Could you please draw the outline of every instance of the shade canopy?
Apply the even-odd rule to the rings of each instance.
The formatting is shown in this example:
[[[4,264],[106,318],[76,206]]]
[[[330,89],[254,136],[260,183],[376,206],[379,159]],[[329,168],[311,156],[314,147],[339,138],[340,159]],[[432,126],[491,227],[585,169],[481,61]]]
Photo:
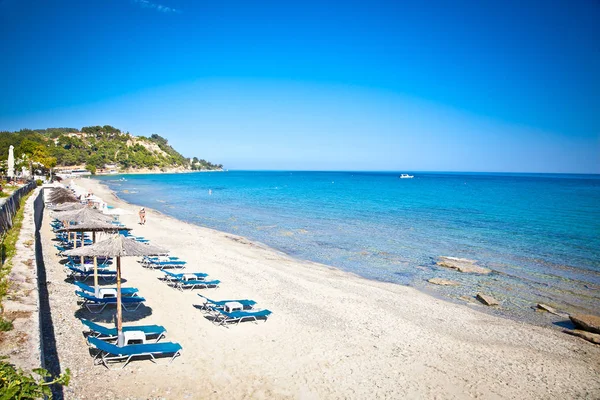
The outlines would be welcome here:
[[[155,246],[138,242],[131,238],[127,238],[122,235],[115,235],[109,238],[92,245],[66,251],[64,254],[71,256],[122,257],[129,256],[153,256],[167,253],[168,251]]]
[[[53,188],[48,198],[51,203],[75,203],[80,202],[70,190],[63,188]]]
[[[98,221],[108,223],[112,222],[112,218],[101,213],[97,210],[91,209],[86,207],[78,210],[65,211],[53,212],[52,215],[53,217],[62,221],[68,221],[72,222],[81,223],[93,221]]]
[[[121,227],[108,223],[102,221],[94,220],[90,220],[76,225],[71,225],[67,228],[62,228],[57,230],[57,232],[117,232],[123,230],[131,231],[131,228]]]
[[[130,256],[150,256],[163,254],[167,252],[160,248],[146,244],[139,243],[133,239],[124,237],[123,235],[114,235],[109,238],[92,245],[70,250],[63,253],[70,256],[116,257],[117,271],[117,285],[116,289],[117,293],[117,314],[116,318],[117,332],[117,346],[125,346],[125,341],[122,324],[122,311],[121,274],[121,257]]]
[[[64,203],[56,206],[51,209],[54,211],[70,211],[82,209],[86,207],[85,205],[78,203]]]

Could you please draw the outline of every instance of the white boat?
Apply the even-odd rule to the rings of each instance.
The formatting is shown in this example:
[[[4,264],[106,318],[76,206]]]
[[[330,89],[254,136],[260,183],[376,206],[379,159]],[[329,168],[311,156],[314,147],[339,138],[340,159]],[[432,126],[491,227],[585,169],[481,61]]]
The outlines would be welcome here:
[[[415,178],[414,177],[414,176],[406,174],[401,174],[400,178],[403,179]]]

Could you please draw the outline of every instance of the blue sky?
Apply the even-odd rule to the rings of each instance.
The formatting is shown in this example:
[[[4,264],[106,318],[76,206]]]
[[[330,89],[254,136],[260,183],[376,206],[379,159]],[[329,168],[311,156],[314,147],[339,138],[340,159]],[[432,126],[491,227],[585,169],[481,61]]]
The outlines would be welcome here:
[[[247,1],[205,2],[194,0],[112,0],[60,1],[0,0],[0,130],[109,124],[139,135],[161,134],[186,156],[197,156],[236,169],[519,171],[600,173],[600,1],[437,1],[301,2]]]

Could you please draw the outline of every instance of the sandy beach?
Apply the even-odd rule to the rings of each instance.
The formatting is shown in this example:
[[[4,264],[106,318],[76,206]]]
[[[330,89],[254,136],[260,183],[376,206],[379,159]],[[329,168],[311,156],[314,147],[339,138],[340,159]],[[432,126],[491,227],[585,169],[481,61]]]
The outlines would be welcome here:
[[[96,180],[80,179],[77,184],[91,190],[110,204],[132,211],[121,219],[133,232],[187,261],[186,272],[203,272],[222,282],[219,288],[178,291],[160,280],[162,272],[143,268],[136,258],[124,258],[123,265],[124,287],[138,287],[147,304],[135,312],[123,314],[127,324],[159,324],[167,328],[166,339],[183,345],[183,354],[169,365],[142,360],[133,362],[121,370],[108,370],[102,366],[94,366],[77,316],[109,325],[114,313],[114,307],[99,314],[90,314],[77,305],[74,285],[65,280],[66,274],[53,246],[49,212],[45,212],[42,236],[52,316],[61,368],[70,368],[73,374],[71,384],[63,390],[67,399],[120,398],[139,399],[156,398],[181,399],[300,398],[304,399],[371,398],[483,398],[487,399],[600,398],[600,347],[562,333],[558,329],[540,327],[488,315],[478,310],[480,306],[455,304],[440,300],[409,287],[364,279],[328,266],[295,259],[245,238],[186,223],[147,209],[147,225],[138,225],[137,206],[124,203]],[[274,313],[266,323],[245,322],[228,328],[215,326],[195,305],[201,304],[198,292],[215,299],[248,298]]]

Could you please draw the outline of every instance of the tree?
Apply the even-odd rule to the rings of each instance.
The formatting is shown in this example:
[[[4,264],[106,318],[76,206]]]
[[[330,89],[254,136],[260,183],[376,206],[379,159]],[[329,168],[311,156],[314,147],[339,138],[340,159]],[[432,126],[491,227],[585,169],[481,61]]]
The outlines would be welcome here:
[[[21,156],[21,157],[25,155],[29,161],[37,163],[42,164],[45,169],[49,169],[55,167],[57,162],[56,158],[50,155],[48,149],[44,144],[38,143],[28,139],[24,139],[20,144],[18,148],[17,154]]]

